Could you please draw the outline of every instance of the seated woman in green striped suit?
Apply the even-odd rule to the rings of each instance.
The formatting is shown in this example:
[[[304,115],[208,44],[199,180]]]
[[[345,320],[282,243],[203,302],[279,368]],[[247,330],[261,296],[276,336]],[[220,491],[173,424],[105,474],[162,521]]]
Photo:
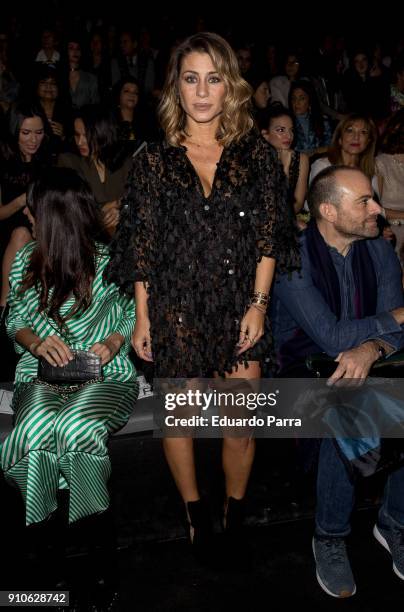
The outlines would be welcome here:
[[[30,187],[25,211],[33,227],[34,240],[18,252],[10,276],[11,288],[9,298],[10,310],[7,322],[8,335],[15,341],[15,349],[21,356],[16,369],[13,404],[15,428],[4,442],[0,452],[1,466],[8,481],[17,485],[25,502],[27,525],[43,522],[57,509],[58,489],[68,489],[68,523],[107,510],[109,503],[107,484],[111,469],[106,444],[109,434],[118,430],[127,422],[137,397],[136,373],[128,355],[135,318],[134,301],[120,293],[115,285],[103,282],[103,272],[109,260],[108,249],[100,240],[103,232],[95,201],[85,182],[72,169],[52,168]],[[39,357],[62,368],[72,359],[72,349],[91,351],[101,357],[103,379],[71,389],[42,384],[37,378]]]

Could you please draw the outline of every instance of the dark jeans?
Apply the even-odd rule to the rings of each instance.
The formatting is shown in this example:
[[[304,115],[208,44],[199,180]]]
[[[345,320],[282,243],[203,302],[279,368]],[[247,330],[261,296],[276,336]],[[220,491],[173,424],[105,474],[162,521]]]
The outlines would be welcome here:
[[[346,468],[338,453],[333,439],[322,439],[318,464],[317,489],[317,499],[315,519],[317,535],[344,536],[350,534],[350,519],[355,499],[355,485],[350,479]],[[379,513],[379,521],[385,525],[391,524],[404,528],[404,467],[401,467],[390,474],[385,485],[383,503]]]

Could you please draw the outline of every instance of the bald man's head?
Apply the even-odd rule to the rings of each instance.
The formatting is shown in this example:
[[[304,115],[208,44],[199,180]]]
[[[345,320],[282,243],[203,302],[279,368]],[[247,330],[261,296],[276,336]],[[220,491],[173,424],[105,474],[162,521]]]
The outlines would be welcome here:
[[[332,204],[337,207],[341,202],[344,192],[344,185],[351,182],[357,175],[362,178],[366,176],[359,169],[348,166],[339,165],[337,166],[330,166],[324,169],[315,177],[310,186],[308,196],[308,203],[311,214],[314,218],[318,219],[323,218],[319,207],[323,203]]]

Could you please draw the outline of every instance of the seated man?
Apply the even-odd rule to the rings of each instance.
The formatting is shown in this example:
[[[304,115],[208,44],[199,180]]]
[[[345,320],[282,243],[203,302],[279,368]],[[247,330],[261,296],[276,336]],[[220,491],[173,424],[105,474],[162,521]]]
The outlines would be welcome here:
[[[272,319],[280,374],[293,376],[291,367],[300,363],[311,353],[325,352],[339,364],[328,382],[332,384],[341,379],[365,379],[374,363],[381,357],[403,347],[404,303],[399,262],[390,244],[378,236],[377,216],[381,213],[381,208],[372,197],[371,183],[361,171],[351,167],[331,166],[319,173],[312,183],[308,198],[312,220],[301,236],[302,274],[280,275],[273,287]],[[354,503],[354,485],[332,439],[322,439],[320,449],[317,482],[317,499],[313,548],[319,585],[332,597],[349,597],[357,591],[343,539],[350,533],[350,517]],[[390,474],[374,534],[377,540],[392,554],[394,572],[404,581],[404,467]]]

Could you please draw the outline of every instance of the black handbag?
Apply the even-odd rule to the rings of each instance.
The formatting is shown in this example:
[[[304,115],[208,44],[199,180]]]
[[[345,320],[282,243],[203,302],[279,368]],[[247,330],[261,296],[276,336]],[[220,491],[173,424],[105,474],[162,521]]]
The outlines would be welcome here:
[[[53,366],[43,357],[39,358],[38,373],[38,379],[49,384],[60,385],[76,385],[102,379],[101,357],[90,351],[70,349],[73,355],[73,359],[64,366]]]

